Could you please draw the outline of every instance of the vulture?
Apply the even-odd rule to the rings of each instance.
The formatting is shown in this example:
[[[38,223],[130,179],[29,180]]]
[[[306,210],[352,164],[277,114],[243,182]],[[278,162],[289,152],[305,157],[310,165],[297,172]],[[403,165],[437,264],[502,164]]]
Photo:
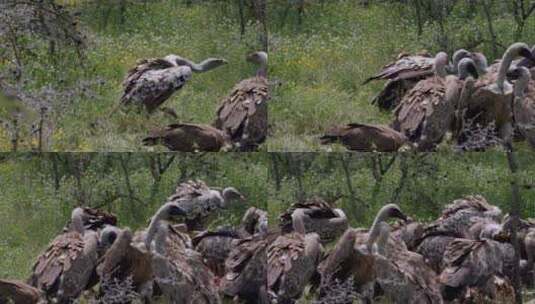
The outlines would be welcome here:
[[[396,204],[389,204],[382,207],[377,214],[371,227],[369,232],[364,229],[357,229],[349,228],[338,241],[335,246],[325,259],[319,265],[318,270],[321,275],[320,291],[319,296],[321,298],[326,296],[329,285],[336,283],[352,280],[355,290],[366,298],[370,299],[373,295],[373,285],[376,275],[375,262],[376,244],[381,235],[382,225],[380,224],[390,218],[398,218],[406,221],[406,217]]]
[[[329,129],[320,139],[320,143],[324,145],[336,143],[341,143],[349,150],[364,152],[397,152],[407,141],[407,137],[403,134],[387,126],[368,124],[351,123],[345,125],[335,126]]]
[[[149,135],[142,140],[145,146],[152,146],[161,144],[171,151],[188,152],[214,152],[225,151],[231,148],[232,145],[230,139],[226,133],[209,125],[199,124],[181,123],[179,124],[171,124],[163,128],[153,130]]]
[[[433,74],[434,58],[430,56],[426,51],[423,54],[411,55],[404,53],[399,55],[397,61],[391,63],[387,65],[377,74],[365,80],[364,84],[377,80],[388,80],[381,92],[373,98],[372,103],[376,104],[379,108],[386,110],[394,109],[400,102],[406,93],[410,90],[421,80],[431,77]],[[454,53],[453,60],[453,65],[449,67],[450,72],[456,74],[457,64],[462,59],[470,56],[470,52],[460,49]]]
[[[380,235],[377,241],[377,247],[375,257],[375,271],[376,275],[375,292],[375,297],[381,296],[385,297],[392,303],[442,303],[442,298],[439,283],[436,274],[425,262],[423,257],[419,254],[408,250],[404,243],[398,238],[393,236],[389,238],[390,232],[390,226],[383,222],[380,227]]]
[[[123,82],[123,87],[124,91],[121,98],[121,105],[131,105],[144,106],[147,112],[152,113],[177,91],[182,88],[191,77],[192,72],[205,72],[226,64],[225,59],[213,58],[209,58],[197,64],[189,60],[176,55],[169,55],[163,58],[144,59],[137,62],[137,66],[128,71],[127,75]]]
[[[246,238],[233,240],[232,248],[225,263],[226,274],[221,281],[220,289],[224,296],[249,304],[270,304],[267,288],[267,248],[275,239],[278,235],[272,232],[262,231],[262,232]]]
[[[526,67],[516,67],[508,72],[508,76],[517,79],[514,84],[513,116],[515,125],[530,145],[532,149],[535,149],[535,81],[531,80],[532,75]]]
[[[512,103],[513,95],[513,87],[506,79],[506,75],[515,58],[522,56],[531,60],[533,56],[528,46],[524,43],[515,43],[506,50],[500,63],[489,67],[487,73],[476,82],[473,89],[474,91],[467,105],[466,113],[467,119],[472,120],[474,124],[484,127],[494,123],[500,138],[507,146],[511,144],[513,131],[512,127],[513,115]]]
[[[163,218],[159,216],[161,212],[152,218],[146,243],[150,244],[151,259],[155,283],[166,299],[166,303],[179,304],[218,304],[222,303],[218,293],[212,273],[206,267],[203,263],[201,255],[197,252],[189,248],[184,247],[182,242],[175,242],[172,238],[168,238],[169,230],[169,224],[162,222]],[[164,206],[169,206],[173,209],[180,210],[183,216],[186,212],[173,203],[169,203]]]
[[[247,56],[247,60],[255,63],[259,65],[256,76],[242,81],[235,86],[230,95],[223,100],[217,111],[217,117],[214,123],[215,127],[227,133],[230,137],[233,143],[239,147],[240,151],[254,151],[258,149],[258,146],[264,142],[267,136],[268,120],[268,108],[267,103],[270,98],[267,76],[268,55],[264,52],[256,52]]]
[[[195,181],[190,180],[179,184],[176,189],[174,194],[167,199],[168,202],[176,202],[186,213],[186,219],[185,223],[190,231],[196,230],[201,231],[205,229],[204,227],[217,210],[224,209],[228,207],[231,202],[237,200],[241,202],[245,201],[244,196],[233,187],[228,187],[221,190],[210,189],[204,182],[199,180]]]
[[[532,55],[531,59],[525,58],[521,59],[517,64],[518,67],[525,67],[531,70],[532,78],[534,81],[535,79],[535,45],[534,45],[531,50]]]
[[[202,256],[205,263],[217,277],[223,277],[225,273],[225,262],[232,248],[233,241],[251,236],[260,233],[266,232],[267,228],[267,212],[263,210],[251,206],[246,212],[242,220],[240,227],[236,229],[234,228],[222,227],[214,231],[204,231],[199,233],[191,240],[194,247]]]
[[[463,86],[461,82],[471,74],[477,77],[477,72],[475,64],[472,59],[466,58],[460,61],[458,69],[458,76],[447,76],[446,68],[448,61],[447,53],[441,52],[436,55],[433,65],[435,75],[419,82],[409,91],[404,96],[394,111],[395,119],[392,125],[394,129],[398,130],[406,136],[411,142],[415,143],[417,150],[422,151],[426,151],[433,150],[442,140],[446,133],[452,126],[459,99],[460,92]]]
[[[293,231],[293,220],[292,215],[295,210],[303,210],[304,214],[303,218],[306,232],[309,233],[313,232],[318,234],[320,236],[320,240],[323,244],[337,240],[348,228],[348,220],[344,212],[340,208],[335,208],[333,203],[329,203],[318,197],[314,197],[303,202],[294,203],[290,208],[280,215],[280,226],[283,233],[288,233]]]
[[[94,273],[98,258],[98,245],[99,241],[97,232],[85,229],[83,219],[84,211],[81,207],[73,210],[71,218],[72,224],[71,230],[56,237],[51,243],[44,253],[40,255],[32,270],[32,274],[29,280],[29,284],[41,290],[43,290],[48,298],[56,298],[58,303],[69,303],[80,296],[83,290],[87,288]]]
[[[442,256],[450,242],[457,238],[470,238],[471,234],[470,230],[477,219],[489,219],[499,223],[502,214],[499,208],[489,204],[483,196],[468,196],[467,197],[456,200],[444,209],[440,218],[426,226],[420,239],[415,242],[416,251],[422,255],[434,271],[440,273],[444,267]]]
[[[296,209],[292,214],[293,232],[284,234],[276,238],[274,242],[269,245],[267,251],[267,279],[268,293],[272,298],[272,302],[283,304],[288,304],[295,303],[301,296],[305,288],[314,276],[323,251],[319,235],[313,232],[309,233],[306,232],[304,219],[306,215],[303,209]]]
[[[43,297],[42,292],[38,289],[27,284],[23,282],[10,280],[0,280],[0,302],[3,303],[26,304],[45,304],[46,302]]]
[[[473,240],[460,238],[454,240],[448,245],[444,255],[444,260],[445,268],[440,274],[439,279],[444,300],[449,301],[456,299],[460,300],[460,303],[482,303],[486,302],[501,303],[514,303],[514,293],[510,283],[504,276],[506,255],[514,254],[511,246],[508,254],[499,243],[492,240]]]
[[[153,275],[151,261],[151,255],[144,246],[144,242],[136,242],[130,228],[120,230],[113,244],[107,251],[101,259],[99,266],[97,268],[97,272],[103,283],[109,282],[113,283],[122,282],[130,278],[132,282],[133,291],[139,294],[145,299],[149,299],[152,295],[152,277]],[[106,290],[101,290],[101,298],[106,299]]]

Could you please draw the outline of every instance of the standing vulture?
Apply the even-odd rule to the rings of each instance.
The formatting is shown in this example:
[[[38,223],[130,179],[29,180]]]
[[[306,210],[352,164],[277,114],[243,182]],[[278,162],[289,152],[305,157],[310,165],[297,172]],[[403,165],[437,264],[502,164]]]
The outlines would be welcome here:
[[[213,277],[211,273],[204,265],[201,257],[199,253],[185,246],[182,240],[176,238],[169,233],[171,228],[168,221],[177,216],[185,216],[186,212],[176,203],[165,203],[152,218],[146,236],[145,243],[152,256],[151,260],[155,283],[169,303],[176,304],[183,304],[189,303],[196,304],[217,304],[221,303]]]
[[[194,247],[202,256],[205,263],[217,277],[223,277],[225,273],[225,262],[232,249],[232,245],[234,240],[242,239],[260,233],[265,233],[267,229],[267,212],[263,210],[252,207],[246,211],[239,228],[222,227],[214,231],[204,231],[198,234],[191,240]]]
[[[381,235],[381,223],[392,217],[406,220],[406,216],[401,211],[397,205],[393,204],[388,204],[381,208],[377,214],[371,227],[369,232],[364,229],[356,229],[350,228],[344,233],[326,259],[322,261],[318,268],[321,275],[320,298],[325,297],[329,286],[337,282],[345,282],[351,279],[354,285],[353,289],[367,298],[373,297],[373,285],[376,275],[375,262],[374,249]]]
[[[293,303],[300,298],[305,288],[316,273],[318,264],[322,256],[323,248],[320,242],[320,236],[316,233],[307,233],[305,229],[305,213],[303,209],[297,209],[292,214],[293,232],[281,235],[268,247],[267,280],[268,288],[268,292],[272,298],[272,301],[281,304],[289,304]]]
[[[268,122],[268,107],[267,103],[270,97],[268,86],[267,73],[268,55],[264,52],[256,52],[247,56],[247,60],[255,63],[259,65],[256,76],[242,81],[234,87],[231,94],[223,100],[217,111],[217,117],[214,124],[215,127],[229,134],[232,141],[238,145],[241,151],[254,151],[258,149],[258,146],[264,142],[267,136]]]
[[[459,85],[459,81],[463,80],[470,74],[477,76],[476,68],[474,63],[471,59],[465,58],[460,62],[458,69],[459,76],[447,76],[446,67],[448,63],[448,57],[446,53],[441,52],[436,55],[433,65],[435,75],[419,82],[406,94],[394,111],[395,119],[392,125],[397,130],[407,136],[409,140],[415,144],[418,150],[423,151],[433,150],[442,140],[447,131],[452,127],[452,123],[454,119],[456,107],[459,98],[454,94],[445,95],[448,88],[454,86],[456,90],[450,90],[450,92],[458,92],[463,87]]]
[[[197,64],[189,60],[176,55],[169,55],[163,58],[139,60],[135,68],[129,70],[123,84],[124,91],[121,100],[121,105],[131,105],[144,106],[148,113],[152,113],[178,90],[182,88],[191,77],[192,72],[205,72],[227,63],[224,59],[214,58],[209,58]]]
[[[72,229],[56,237],[52,242],[44,253],[40,255],[32,270],[32,274],[29,280],[30,285],[43,290],[48,298],[56,298],[59,303],[69,303],[80,296],[82,292],[88,285],[97,265],[98,253],[98,237],[97,232],[84,229],[83,218],[84,210],[81,208],[75,208],[72,213]]]
[[[46,302],[42,296],[42,294],[40,290],[25,283],[17,281],[9,280],[0,280],[0,302],[3,303],[26,304],[45,304]]]
[[[527,58],[532,59],[533,56],[528,46],[524,43],[515,43],[508,48],[504,54],[502,59],[497,68],[491,66],[486,74],[475,83],[474,91],[467,106],[466,116],[475,124],[484,127],[494,123],[500,138],[506,145],[511,145],[513,128],[512,130],[513,111],[512,107],[513,91],[513,87],[506,79],[506,75],[514,59],[521,56]]]
[[[199,124],[181,123],[179,124],[172,124],[160,129],[153,130],[148,136],[143,139],[143,144],[147,146],[152,146],[160,144],[172,151],[187,152],[219,152],[221,149],[225,151],[231,148],[232,144],[227,134],[220,130],[209,125]]]
[[[399,55],[397,61],[391,63],[387,65],[377,74],[367,79],[363,84],[376,80],[388,80],[381,92],[373,98],[372,103],[376,104],[379,108],[387,110],[394,109],[400,102],[406,93],[410,90],[420,81],[433,75],[434,58],[428,53],[424,52],[423,54],[411,55],[404,53]],[[462,59],[470,56],[470,52],[462,49],[456,51],[453,57],[453,65],[448,69],[456,75],[458,62]]]
[[[209,188],[204,182],[199,180],[195,181],[190,180],[179,184],[176,189],[174,194],[169,197],[167,201],[177,203],[186,213],[186,224],[189,231],[197,230],[202,231],[210,218],[218,210],[227,208],[231,202],[235,200],[244,201],[245,199],[242,194],[232,187],[225,188],[221,191]]]
[[[514,82],[514,93],[513,110],[514,122],[517,127],[533,149],[535,149],[535,81],[531,80],[531,72],[525,67],[518,67],[508,71],[508,76],[518,79]]]
[[[351,123],[346,125],[336,126],[329,129],[320,139],[322,145],[324,145],[341,142],[348,150],[363,152],[396,152],[408,141],[405,135],[387,126],[355,123]]]
[[[333,203],[329,203],[318,197],[314,197],[303,202],[294,203],[290,208],[280,215],[280,226],[283,233],[288,233],[293,231],[293,219],[292,215],[295,210],[303,210],[304,214],[304,221],[305,229],[307,233],[313,232],[319,235],[322,243],[327,243],[335,240],[347,230],[348,226],[348,221],[344,212],[340,209],[333,206]]]

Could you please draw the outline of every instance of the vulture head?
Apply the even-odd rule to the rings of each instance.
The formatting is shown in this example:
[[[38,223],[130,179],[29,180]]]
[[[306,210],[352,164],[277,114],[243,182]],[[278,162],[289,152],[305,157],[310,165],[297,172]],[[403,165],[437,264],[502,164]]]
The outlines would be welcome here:
[[[84,224],[83,219],[84,221],[84,212],[83,208],[78,207],[73,210],[71,214],[71,229],[81,234],[83,234],[85,230]]]
[[[490,86],[489,90],[493,93],[500,95],[507,94],[511,94],[513,89],[510,83],[506,82],[507,73],[512,64],[514,59],[518,57],[523,57],[531,61],[535,61],[535,57],[532,53],[528,45],[524,43],[514,43],[506,50],[503,56],[500,64],[497,78],[496,83]]]
[[[109,225],[105,227],[105,228],[101,230],[99,240],[99,246],[103,249],[107,249],[111,247],[117,238],[119,234],[121,231],[119,228],[114,226]]]
[[[223,189],[222,193],[223,201],[223,207],[226,207],[228,202],[233,201],[245,202],[246,200],[245,198],[236,188],[232,187],[228,187],[224,189]]]
[[[484,74],[487,72],[488,66],[488,61],[486,57],[483,53],[477,52],[473,53],[472,53],[470,58],[475,62],[479,74]]]
[[[460,61],[464,58],[470,57],[472,53],[464,49],[460,49],[456,51],[455,52],[452,57],[452,64],[449,68],[450,70],[453,74],[457,74]]]
[[[511,69],[507,72],[507,78],[512,81],[514,80],[515,81],[514,92],[515,90],[514,95],[519,97],[524,95],[524,92],[529,83],[532,76],[530,71],[528,68],[524,67],[518,67],[518,66]]]
[[[268,55],[266,52],[262,51],[257,51],[259,52],[254,52],[246,56],[246,60],[249,62],[255,63],[261,65],[267,65],[268,61]]]
[[[398,205],[394,204],[388,204],[384,206],[383,206],[379,212],[377,216],[384,220],[388,218],[397,218],[402,220],[405,222],[409,221],[408,220],[407,216],[402,212]]]
[[[464,80],[471,75],[474,79],[479,77],[478,69],[473,59],[469,58],[464,58],[459,62],[458,67],[458,75],[460,80]]]
[[[448,64],[449,59],[447,53],[443,52],[440,52],[436,54],[433,64],[433,68],[436,76],[442,78],[446,77],[447,73],[446,68]]]

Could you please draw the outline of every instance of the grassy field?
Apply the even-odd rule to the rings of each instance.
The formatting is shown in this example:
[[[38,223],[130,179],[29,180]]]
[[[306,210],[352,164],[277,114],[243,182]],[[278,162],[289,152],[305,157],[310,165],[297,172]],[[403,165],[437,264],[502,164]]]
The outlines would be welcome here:
[[[163,1],[145,6],[141,4],[131,4],[125,13],[124,25],[112,21],[116,12],[112,10],[109,23],[104,27],[103,13],[90,4],[77,4],[72,8],[81,12],[82,29],[87,35],[88,46],[83,62],[79,63],[74,54],[66,54],[52,62],[44,49],[42,54],[28,62],[29,75],[34,81],[33,86],[51,85],[58,88],[87,81],[92,91],[90,96],[77,96],[72,100],[56,100],[66,106],[51,118],[54,131],[48,148],[52,151],[148,151],[141,144],[141,140],[152,128],[174,122],[160,112],[148,117],[144,114],[112,112],[118,103],[122,90],[121,83],[128,69],[134,67],[138,59],[160,57],[175,53],[198,62],[209,57],[224,57],[230,64],[204,74],[195,74],[184,88],[167,101],[166,106],[176,109],[179,122],[210,123],[215,119],[215,112],[220,102],[240,80],[254,75],[255,67],[245,62],[245,55],[257,49],[254,28],[248,24],[246,35],[240,39],[239,27],[231,12],[221,11],[218,4],[193,5],[187,8],[179,1]],[[11,144],[7,133],[3,130],[0,134],[0,150],[10,150]],[[21,149],[31,149],[31,141],[21,143]]]
[[[275,30],[271,34],[271,75],[281,79],[284,85],[275,92],[275,97],[270,106],[271,136],[268,141],[268,150],[273,151],[344,151],[343,146],[321,147],[318,139],[327,128],[336,124],[354,122],[388,124],[393,120],[390,113],[380,111],[369,102],[382,87],[382,83],[359,85],[368,77],[374,74],[384,65],[392,61],[402,52],[414,53],[424,50],[434,53],[442,50],[437,43],[438,30],[436,25],[426,23],[422,35],[418,36],[412,13],[405,7],[391,3],[371,5],[367,7],[355,5],[355,1],[310,2],[302,25],[298,30],[291,26]],[[449,53],[458,48],[471,46],[476,38],[486,40],[486,23],[478,15],[467,21],[465,15],[472,12],[461,5],[454,11],[446,24],[446,30],[449,34]],[[494,18],[495,26],[501,42],[506,45],[512,42],[512,19]],[[531,45],[535,43],[535,18],[531,18],[523,39]],[[486,52],[489,62],[493,61],[490,45],[484,42],[473,50]]]

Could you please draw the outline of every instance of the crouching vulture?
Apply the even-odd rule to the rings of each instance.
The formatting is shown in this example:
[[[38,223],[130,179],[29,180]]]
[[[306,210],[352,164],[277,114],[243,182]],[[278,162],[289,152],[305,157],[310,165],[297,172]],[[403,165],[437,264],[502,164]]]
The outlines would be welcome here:
[[[26,304],[45,304],[46,302],[40,290],[27,284],[23,282],[10,280],[0,280],[0,302],[3,303]]]
[[[182,124],[172,124],[160,129],[153,130],[148,136],[143,139],[143,144],[146,146],[163,145],[171,151],[188,152],[217,152],[222,150],[226,151],[232,147],[232,143],[226,133],[209,125],[181,123]]]
[[[335,126],[329,129],[320,139],[321,145],[326,145],[336,143],[340,143],[350,150],[364,152],[397,152],[407,141],[407,137],[401,133],[387,126],[353,123],[345,125]]]
[[[242,81],[235,86],[230,95],[223,100],[217,111],[217,117],[214,124],[215,127],[227,133],[230,137],[233,143],[238,146],[241,151],[254,151],[266,140],[268,129],[268,107],[267,103],[270,98],[267,76],[268,55],[264,52],[256,52],[247,56],[247,61],[255,63],[259,65],[256,76]]]

